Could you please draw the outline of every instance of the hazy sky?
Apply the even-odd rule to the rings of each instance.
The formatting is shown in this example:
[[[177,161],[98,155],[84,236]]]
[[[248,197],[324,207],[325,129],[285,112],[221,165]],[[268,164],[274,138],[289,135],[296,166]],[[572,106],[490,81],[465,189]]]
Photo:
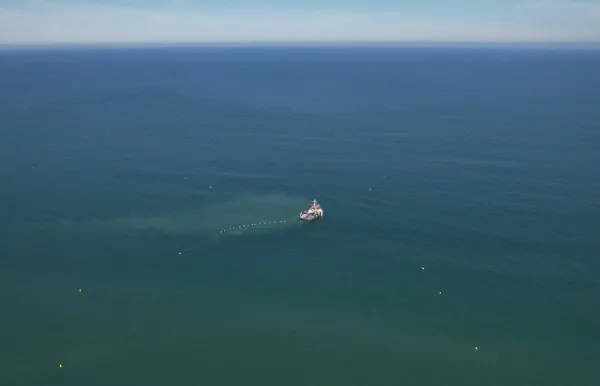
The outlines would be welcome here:
[[[0,44],[90,43],[203,42],[361,41],[471,41],[600,42],[600,0],[323,0],[246,0],[0,0]]]

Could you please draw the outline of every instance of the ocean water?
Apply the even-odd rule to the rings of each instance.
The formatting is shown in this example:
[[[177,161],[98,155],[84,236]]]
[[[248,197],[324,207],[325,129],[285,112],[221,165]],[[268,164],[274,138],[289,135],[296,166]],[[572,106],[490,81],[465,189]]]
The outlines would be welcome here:
[[[600,385],[600,70],[600,50],[563,47],[322,47],[190,47],[3,50],[0,54],[0,382],[4,385],[512,385]],[[295,218],[315,197],[324,207],[325,217],[317,223],[301,224]]]

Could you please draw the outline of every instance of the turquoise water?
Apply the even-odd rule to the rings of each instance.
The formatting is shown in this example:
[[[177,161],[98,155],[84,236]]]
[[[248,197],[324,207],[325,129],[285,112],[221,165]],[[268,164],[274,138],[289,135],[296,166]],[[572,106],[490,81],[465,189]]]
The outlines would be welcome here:
[[[0,334],[0,385],[598,385],[600,326],[600,109],[600,51],[570,48],[360,47],[186,48],[25,50],[0,52]],[[325,216],[319,223],[301,224],[294,219],[315,197],[324,206]]]

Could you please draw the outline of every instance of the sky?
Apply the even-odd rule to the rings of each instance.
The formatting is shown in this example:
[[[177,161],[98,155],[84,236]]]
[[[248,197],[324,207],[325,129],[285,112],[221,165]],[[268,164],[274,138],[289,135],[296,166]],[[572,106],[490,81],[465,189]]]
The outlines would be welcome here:
[[[185,43],[264,42],[545,42],[600,42],[600,0],[312,0],[36,0],[0,0],[0,45],[37,44]]]

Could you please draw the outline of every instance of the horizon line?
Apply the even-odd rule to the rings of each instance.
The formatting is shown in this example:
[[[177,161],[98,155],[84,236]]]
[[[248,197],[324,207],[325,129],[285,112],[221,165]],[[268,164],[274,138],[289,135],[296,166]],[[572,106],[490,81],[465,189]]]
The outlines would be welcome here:
[[[519,46],[584,47],[595,47],[600,48],[600,41],[563,41],[559,40],[553,41],[509,41],[494,40],[486,41],[422,41],[418,40],[410,41],[406,40],[390,41],[386,40],[360,41],[348,41],[344,40],[336,41],[303,41],[292,40],[288,41],[201,41],[195,42],[189,41],[176,41],[162,42],[158,41],[140,42],[109,42],[45,42],[41,43],[29,42],[10,43],[0,42],[0,49],[23,48],[95,48],[99,47],[112,48],[129,47],[127,48],[146,47],[214,47],[242,46],[279,46],[283,47],[290,46],[481,46],[511,46],[515,47]]]

